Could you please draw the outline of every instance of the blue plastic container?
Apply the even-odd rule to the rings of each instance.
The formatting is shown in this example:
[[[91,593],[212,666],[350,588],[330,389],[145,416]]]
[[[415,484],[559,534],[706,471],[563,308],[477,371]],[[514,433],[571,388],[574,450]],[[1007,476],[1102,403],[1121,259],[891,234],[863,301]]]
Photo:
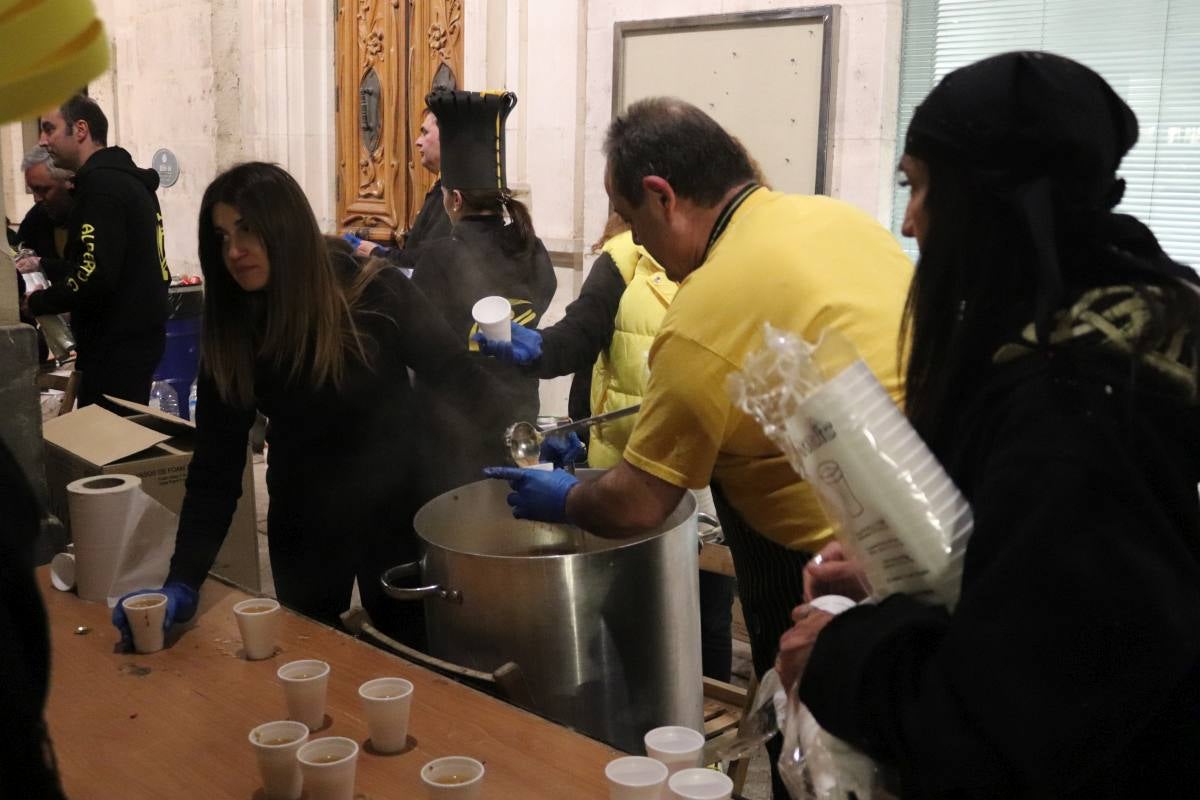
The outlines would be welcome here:
[[[166,323],[166,340],[164,354],[154,374],[154,380],[165,380],[171,384],[180,400],[180,415],[185,419],[189,418],[189,410],[186,401],[197,375],[198,368],[203,305],[202,286],[182,286],[169,289],[170,313]]]

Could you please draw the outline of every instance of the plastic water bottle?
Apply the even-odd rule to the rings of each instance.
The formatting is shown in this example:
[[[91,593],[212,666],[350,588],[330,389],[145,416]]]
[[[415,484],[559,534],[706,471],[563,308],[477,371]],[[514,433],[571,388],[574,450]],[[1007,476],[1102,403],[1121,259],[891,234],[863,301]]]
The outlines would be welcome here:
[[[190,389],[188,400],[188,419],[195,423],[195,419],[197,398],[197,382],[194,381]]]
[[[167,381],[157,380],[152,383],[149,403],[150,407],[162,412],[178,416],[180,412],[177,395],[174,389]]]

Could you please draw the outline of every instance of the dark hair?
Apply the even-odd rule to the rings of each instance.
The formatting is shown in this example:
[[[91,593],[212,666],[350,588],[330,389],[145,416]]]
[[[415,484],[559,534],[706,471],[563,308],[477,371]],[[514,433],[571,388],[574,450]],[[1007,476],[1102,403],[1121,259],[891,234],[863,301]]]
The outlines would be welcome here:
[[[901,341],[911,335],[906,381],[907,410],[916,428],[937,451],[938,433],[945,435],[968,392],[1001,346],[1021,340],[1049,350],[1056,317],[1093,289],[1124,286],[1138,295],[1147,311],[1147,324],[1127,333],[1134,366],[1171,336],[1190,329],[1200,317],[1197,274],[1167,257],[1148,228],[1130,216],[1111,213],[1125,189],[1115,174],[1122,159],[1137,140],[1137,116],[1100,75],[1075,61],[1042,52],[1017,52],[994,56],[949,73],[916,109],[906,135],[905,153],[928,167],[924,207],[926,226],[919,260],[906,305]],[[1194,338],[1181,356],[1194,369],[1197,355]]]
[[[91,139],[100,146],[107,146],[108,121],[105,115],[96,102],[87,96],[80,94],[75,94],[62,104],[59,110],[67,126],[71,127],[78,121],[83,121],[87,123]]]
[[[509,190],[491,189],[457,189],[462,196],[465,213],[506,214],[511,222],[513,233],[513,246],[516,252],[527,254],[532,251],[537,238],[529,211],[525,205],[514,198]]]
[[[634,207],[641,205],[643,194],[642,179],[650,174],[667,180],[677,195],[705,207],[716,206],[734,187],[755,180],[755,170],[744,147],[709,116],[695,106],[675,98],[659,97],[638,101],[613,120],[607,131],[604,147],[613,188]]]
[[[348,350],[366,361],[362,342],[351,314],[367,278],[347,282],[339,276],[333,259],[347,257],[327,245],[303,191],[291,175],[275,164],[252,162],[236,166],[215,178],[203,196],[198,222],[199,258],[206,285],[201,359],[225,402],[246,407],[254,401],[253,373],[256,359],[265,358],[294,381],[303,381],[315,387],[329,381],[340,388]],[[248,292],[240,288],[226,269],[221,240],[212,220],[213,208],[221,202],[237,209],[245,225],[261,239],[269,260],[269,282],[262,292]]]
[[[908,343],[905,389],[907,414],[918,432],[938,453],[951,431],[946,422],[962,409],[977,377],[987,369],[1000,346],[1019,339],[1023,329],[1034,321],[1040,300],[1036,247],[1022,212],[1010,198],[990,191],[987,178],[950,158],[927,152],[922,159],[928,170],[924,208],[927,225],[917,266],[907,299],[900,340]],[[1153,319],[1134,346],[1135,355],[1147,351],[1182,322],[1200,320],[1200,295],[1167,276],[1145,269],[1143,259],[1168,259],[1161,251],[1134,253],[1117,249],[1101,238],[1069,234],[1058,241],[1057,252],[1064,282],[1056,307],[1067,308],[1092,287],[1128,284],[1145,299]],[[1161,287],[1162,294],[1147,291],[1147,287]],[[1124,218],[1127,225],[1139,225],[1130,218]]]

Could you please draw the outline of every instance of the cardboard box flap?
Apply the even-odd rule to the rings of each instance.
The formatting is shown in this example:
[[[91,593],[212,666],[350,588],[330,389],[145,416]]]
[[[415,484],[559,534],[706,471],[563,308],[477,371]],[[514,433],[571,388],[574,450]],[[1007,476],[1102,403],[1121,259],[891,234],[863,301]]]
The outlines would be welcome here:
[[[171,438],[168,434],[160,433],[121,417],[96,405],[89,405],[70,413],[47,420],[42,428],[45,440],[97,466],[102,466],[150,448]]]
[[[121,407],[135,412],[153,417],[157,420],[180,429],[180,433],[194,429],[194,424],[175,415],[144,405],[139,404],[120,398],[104,395],[106,400]]]

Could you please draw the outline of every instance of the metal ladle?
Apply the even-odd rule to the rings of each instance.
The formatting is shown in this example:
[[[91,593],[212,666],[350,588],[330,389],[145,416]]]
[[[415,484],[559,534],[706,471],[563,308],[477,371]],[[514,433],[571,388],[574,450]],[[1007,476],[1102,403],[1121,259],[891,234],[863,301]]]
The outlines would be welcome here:
[[[505,443],[509,450],[513,463],[521,467],[531,467],[538,463],[542,443],[547,436],[560,436],[637,413],[640,409],[640,403],[622,409],[541,430],[531,423],[523,421],[516,422],[508,427],[505,433]]]

